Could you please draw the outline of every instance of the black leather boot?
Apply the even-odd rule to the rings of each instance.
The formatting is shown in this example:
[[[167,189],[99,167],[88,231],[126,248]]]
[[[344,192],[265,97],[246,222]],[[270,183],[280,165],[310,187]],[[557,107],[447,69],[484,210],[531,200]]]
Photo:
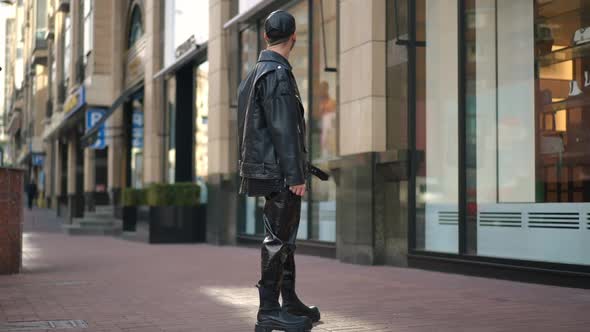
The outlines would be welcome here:
[[[282,304],[283,309],[292,315],[308,317],[314,323],[319,321],[321,317],[319,309],[314,306],[307,306],[299,299],[295,291],[295,263],[293,254],[291,253],[287,258],[284,264],[283,277],[281,288]]]
[[[292,315],[281,309],[278,299],[279,297],[279,290],[272,286],[264,286],[259,283],[258,287],[260,298],[260,305],[257,317],[257,322],[255,326],[255,332],[270,332],[274,330],[289,332],[305,332],[312,329],[312,322],[306,317],[301,317]]]

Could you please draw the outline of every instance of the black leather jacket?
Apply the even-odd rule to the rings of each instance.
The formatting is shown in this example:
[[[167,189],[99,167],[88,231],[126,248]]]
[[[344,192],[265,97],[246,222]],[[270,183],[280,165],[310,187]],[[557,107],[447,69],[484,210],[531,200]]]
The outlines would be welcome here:
[[[295,79],[291,71],[292,68],[287,59],[273,51],[265,50],[261,52],[257,65],[241,83],[238,90],[238,100],[239,170],[241,177],[254,179],[284,179],[287,186],[304,184],[307,174],[304,110]]]

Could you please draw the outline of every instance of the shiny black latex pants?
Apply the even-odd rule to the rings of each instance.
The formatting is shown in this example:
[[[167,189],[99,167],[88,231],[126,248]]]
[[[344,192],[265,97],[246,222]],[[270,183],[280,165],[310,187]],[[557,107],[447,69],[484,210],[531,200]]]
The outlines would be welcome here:
[[[281,284],[284,272],[291,277],[294,277],[294,259],[295,243],[300,220],[301,202],[301,197],[294,194],[287,187],[283,191],[270,194],[266,198],[263,216],[266,235],[261,248],[261,285],[268,287],[272,287],[278,290]]]

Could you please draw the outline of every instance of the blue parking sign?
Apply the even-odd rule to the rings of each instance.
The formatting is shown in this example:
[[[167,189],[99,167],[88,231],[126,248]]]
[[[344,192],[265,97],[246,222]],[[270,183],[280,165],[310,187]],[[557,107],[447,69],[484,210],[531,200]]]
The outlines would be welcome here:
[[[105,113],[105,109],[95,108],[89,108],[86,113],[86,131],[90,130],[90,128],[94,127],[96,123],[104,117]],[[106,148],[106,142],[105,127],[103,123],[99,129],[95,143],[92,145],[88,146],[88,148],[93,149],[98,149],[100,150]]]

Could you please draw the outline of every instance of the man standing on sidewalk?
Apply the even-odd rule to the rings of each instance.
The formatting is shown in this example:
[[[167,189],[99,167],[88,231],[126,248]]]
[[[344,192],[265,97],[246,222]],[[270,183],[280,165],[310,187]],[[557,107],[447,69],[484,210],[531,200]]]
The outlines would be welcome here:
[[[240,161],[239,166],[241,180],[240,193],[250,196],[264,196],[266,200],[263,217],[266,235],[261,248],[261,279],[258,283],[260,302],[256,326],[257,332],[269,332],[273,329],[287,331],[306,331],[312,329],[312,323],[320,320],[320,311],[315,307],[308,307],[299,300],[295,292],[295,265],[294,258],[295,242],[300,218],[301,198],[306,192],[306,181],[308,166],[306,160],[304,108],[301,103],[298,88],[288,59],[296,41],[296,26],[294,17],[286,11],[275,11],[266,18],[264,37],[268,46],[260,55],[256,66],[241,83],[238,92],[238,116]],[[282,309],[278,299],[280,294],[282,298]]]

